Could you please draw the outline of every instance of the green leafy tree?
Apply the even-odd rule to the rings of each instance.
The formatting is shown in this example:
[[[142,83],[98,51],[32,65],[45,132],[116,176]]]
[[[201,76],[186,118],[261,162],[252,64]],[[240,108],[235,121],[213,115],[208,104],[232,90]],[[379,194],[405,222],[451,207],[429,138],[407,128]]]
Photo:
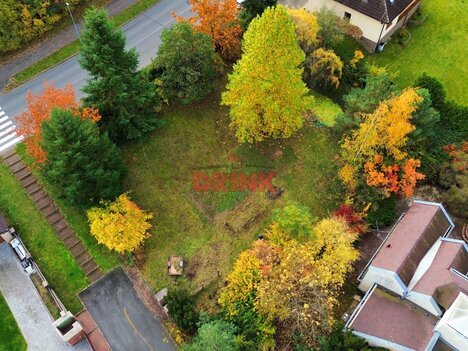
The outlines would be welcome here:
[[[20,16],[21,14],[18,8],[18,4],[16,0],[4,0],[0,2],[0,52],[5,52],[17,49],[21,46],[22,40],[20,32],[21,32],[21,20]]]
[[[151,75],[160,82],[164,96],[171,101],[175,101],[184,104],[188,104],[200,100],[213,91],[216,74],[215,67],[215,51],[209,36],[201,32],[195,31],[191,25],[187,23],[177,23],[170,28],[164,30],[161,35],[162,43],[159,48],[158,53],[152,64]]]
[[[272,221],[278,224],[280,229],[285,232],[292,236],[294,239],[299,240],[309,239],[311,233],[312,225],[317,219],[311,216],[309,208],[305,206],[301,206],[293,204],[290,204],[281,209],[277,209],[273,210]]]
[[[359,88],[353,88],[347,95],[343,96],[344,104],[344,113],[338,116],[334,128],[340,132],[350,131],[353,128],[359,126],[362,114],[370,113],[374,111],[382,101],[389,99],[390,97],[398,92],[397,86],[393,84],[391,76],[384,70],[375,74],[371,74],[366,77],[364,86]]]
[[[83,91],[86,95],[83,100],[85,106],[90,106],[98,109],[102,117],[100,124],[109,134],[113,140],[130,139],[137,139],[147,132],[154,130],[161,122],[157,117],[155,112],[160,106],[160,100],[156,93],[155,87],[144,72],[138,70],[138,57],[134,48],[126,52],[125,47],[126,40],[122,31],[115,26],[108,18],[104,10],[91,9],[86,12],[85,23],[86,28],[82,35],[82,42],[80,64],[90,74]]]
[[[183,289],[174,289],[169,291],[167,295],[164,299],[169,312],[169,314],[177,326],[183,331],[191,335],[195,334],[197,327],[197,323],[199,319],[199,315],[195,308],[195,300],[194,296],[190,294],[187,290]]]
[[[381,348],[376,348],[369,346],[365,339],[355,335],[349,330],[343,331],[343,323],[337,323],[333,331],[329,336],[321,338],[320,343],[320,351],[367,351],[376,350],[384,351],[387,349]]]
[[[240,14],[240,21],[244,29],[247,29],[251,21],[258,16],[261,16],[267,7],[273,7],[277,5],[277,0],[245,0],[242,4],[242,10]]]
[[[87,205],[97,202],[102,199],[113,199],[122,192],[122,184],[126,171],[119,149],[113,144],[106,133],[100,134],[97,125],[89,119],[83,119],[68,111],[53,109],[49,120],[44,121],[42,125],[42,141],[41,145],[46,154],[47,159],[43,166],[43,172],[48,181],[56,187],[60,195],[70,204]]]
[[[223,320],[218,319],[201,324],[195,337],[191,342],[182,346],[182,351],[236,351],[236,327],[232,324]]]
[[[338,17],[334,11],[329,9],[323,6],[317,13],[317,17],[320,30],[319,31],[319,35],[321,39],[323,46],[328,49],[334,49],[338,47],[340,43],[344,40],[345,36],[348,32],[348,22]]]
[[[295,31],[295,26],[283,6],[266,8],[262,16],[253,20],[244,36],[243,53],[242,57],[234,66],[234,71],[229,77],[227,91],[222,94],[222,104],[230,107],[231,126],[236,130],[236,136],[240,142],[250,142],[261,141],[268,138],[289,137],[303,125],[303,116],[311,104],[311,97],[307,95],[309,91],[302,80],[303,69],[299,67],[304,60],[305,56],[299,46]]]

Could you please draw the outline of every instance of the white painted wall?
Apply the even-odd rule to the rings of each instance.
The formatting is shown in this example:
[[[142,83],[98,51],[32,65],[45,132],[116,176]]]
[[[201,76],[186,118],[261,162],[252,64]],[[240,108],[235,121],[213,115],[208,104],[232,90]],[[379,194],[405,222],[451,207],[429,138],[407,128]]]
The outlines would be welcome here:
[[[407,288],[398,275],[394,272],[384,269],[373,266],[370,266],[361,281],[359,285],[359,289],[365,292],[369,290],[375,283],[401,296],[402,296],[407,292]]]
[[[431,296],[419,293],[414,291],[410,291],[405,298],[417,305],[434,315],[439,317],[443,314],[441,310],[435,301]]]
[[[382,24],[378,21],[359,12],[341,4],[333,0],[308,0],[304,5],[305,8],[311,12],[318,11],[324,6],[331,10],[333,10],[339,17],[343,18],[346,11],[351,14],[350,23],[359,27],[362,31],[364,37],[372,41],[377,43],[379,37],[382,30]],[[282,1],[285,5],[293,7],[293,4],[288,4],[288,1]],[[387,29],[391,31],[391,28]],[[396,24],[396,19],[394,21]]]
[[[365,339],[369,344],[370,345],[376,347],[382,347],[392,351],[415,351],[414,349],[408,348],[399,344],[391,342],[387,340],[363,333],[353,331],[353,335],[354,334]]]

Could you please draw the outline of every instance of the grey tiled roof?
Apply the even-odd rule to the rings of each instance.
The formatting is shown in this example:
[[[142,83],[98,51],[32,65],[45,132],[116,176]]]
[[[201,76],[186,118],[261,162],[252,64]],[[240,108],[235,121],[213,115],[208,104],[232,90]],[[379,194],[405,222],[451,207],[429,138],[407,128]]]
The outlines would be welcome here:
[[[375,19],[383,23],[389,23],[393,21],[413,0],[392,0],[394,1],[386,0],[334,0],[355,10]]]

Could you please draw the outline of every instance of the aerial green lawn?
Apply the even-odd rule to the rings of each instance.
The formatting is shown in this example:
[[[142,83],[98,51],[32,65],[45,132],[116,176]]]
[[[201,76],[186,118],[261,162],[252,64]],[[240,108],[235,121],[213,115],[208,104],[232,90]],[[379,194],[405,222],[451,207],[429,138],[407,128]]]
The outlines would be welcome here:
[[[60,240],[51,227],[36,208],[33,202],[27,195],[24,189],[3,163],[0,162],[0,210],[10,221],[19,233],[24,242],[43,272],[51,286],[56,292],[67,308],[74,313],[81,311],[83,307],[76,295],[90,283],[68,250]]]
[[[429,15],[425,22],[416,28],[409,28],[412,37],[407,47],[402,47],[394,39],[387,45],[382,53],[372,55],[370,60],[382,66],[387,65],[392,72],[400,72],[396,80],[403,86],[412,85],[419,75],[425,72],[440,79],[447,90],[448,98],[464,104],[468,104],[466,92],[468,91],[468,66],[466,62],[466,54],[468,50],[467,34],[468,22],[468,2],[464,0],[422,0],[423,11]]]
[[[185,277],[179,279],[179,284],[187,284],[195,291],[202,286],[220,285],[240,252],[249,246],[268,222],[272,209],[293,200],[309,207],[315,217],[326,217],[342,200],[342,190],[336,178],[337,170],[335,163],[337,144],[325,127],[316,127],[310,122],[296,135],[288,140],[266,142],[253,145],[239,145],[229,125],[228,110],[219,106],[219,90],[201,103],[187,107],[173,106],[162,113],[167,125],[138,142],[127,144],[124,148],[124,154],[129,170],[126,186],[134,200],[143,208],[154,213],[152,236],[146,241],[143,250],[146,261],[137,263],[150,284],[157,289],[173,285],[167,274],[166,263],[169,255],[181,255],[186,262]],[[268,172],[272,170],[277,173],[274,184],[283,188],[285,193],[277,200],[268,200],[262,192],[251,193],[236,191],[216,192],[198,192],[193,189],[193,172],[204,172],[209,175],[218,172],[246,172]],[[246,215],[247,209],[253,204],[263,207],[266,212],[252,223],[247,229],[234,233],[226,229],[225,223]]]
[[[19,328],[2,294],[0,292],[0,351],[21,351],[26,350],[27,345]]]

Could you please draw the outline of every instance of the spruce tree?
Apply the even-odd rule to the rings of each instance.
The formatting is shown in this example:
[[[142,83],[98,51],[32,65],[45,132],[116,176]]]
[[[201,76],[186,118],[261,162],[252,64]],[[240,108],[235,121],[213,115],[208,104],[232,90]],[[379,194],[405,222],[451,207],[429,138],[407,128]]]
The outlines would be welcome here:
[[[49,120],[42,122],[42,141],[41,145],[46,154],[47,159],[42,168],[45,178],[55,186],[60,196],[64,198],[67,203],[77,205],[87,205],[95,203],[102,199],[112,200],[124,190],[122,185],[126,170],[120,151],[110,139],[106,133],[100,133],[98,127],[93,121],[76,116],[69,111],[54,109]]]
[[[85,16],[85,24],[86,28],[82,36],[82,46],[80,52],[81,56],[79,60],[80,64],[90,74],[83,91],[86,95],[83,100],[85,106],[90,106],[98,109],[102,117],[100,124],[109,134],[113,141],[120,141],[124,139],[137,139],[147,132],[154,130],[161,122],[157,117],[155,112],[160,106],[160,99],[157,95],[153,84],[144,72],[138,70],[138,55],[134,49],[127,51],[125,47],[126,40],[122,31],[116,28],[112,21],[108,19],[106,12],[102,10],[90,9]]]

